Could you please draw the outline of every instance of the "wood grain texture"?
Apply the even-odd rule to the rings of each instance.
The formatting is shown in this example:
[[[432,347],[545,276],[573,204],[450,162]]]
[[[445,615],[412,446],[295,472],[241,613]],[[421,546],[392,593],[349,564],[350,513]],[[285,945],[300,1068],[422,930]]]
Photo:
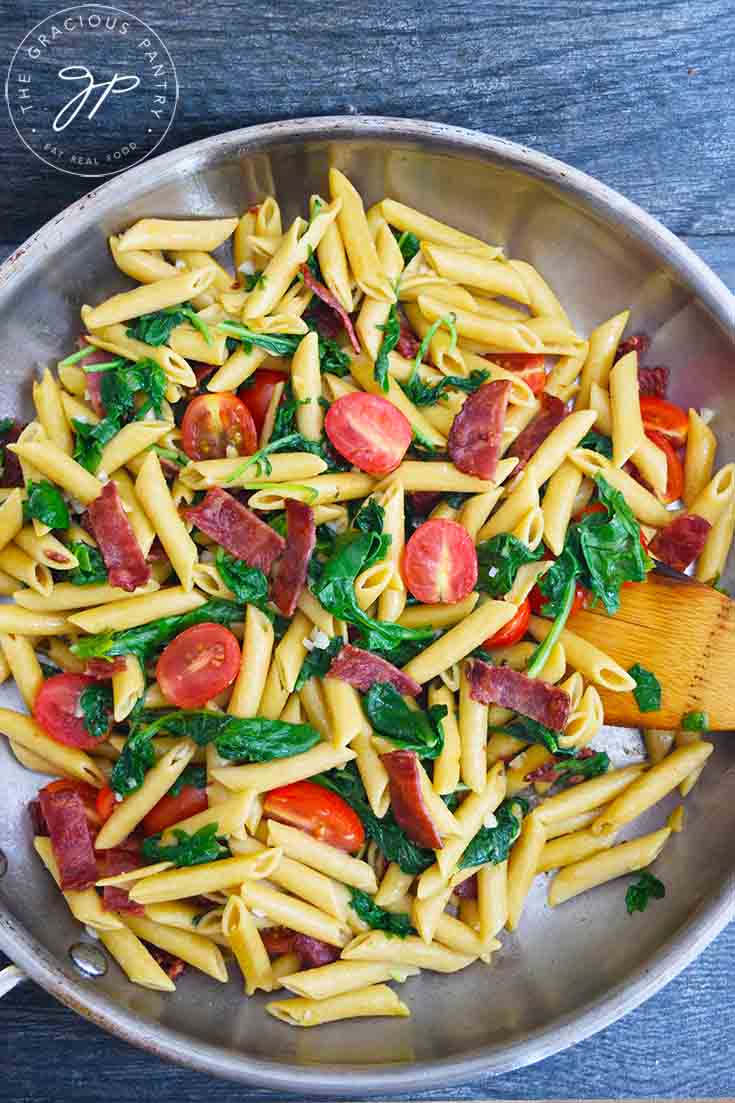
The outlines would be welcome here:
[[[569,622],[570,631],[599,646],[627,671],[645,655],[645,666],[657,676],[662,688],[662,709],[640,714],[632,694],[600,691],[607,723],[621,726],[675,729],[686,712],[704,710],[709,718],[709,731],[731,731],[735,726],[735,696],[732,691],[732,672],[735,668],[735,602],[712,588],[692,581],[681,582],[652,573],[644,584],[623,587],[619,612],[610,618],[601,607],[576,614]]]
[[[131,7],[163,36],[177,65],[181,88],[178,112],[161,152],[220,131],[270,120],[307,115],[366,113],[444,121],[507,137],[558,157],[595,176],[635,200],[691,245],[731,287],[735,289],[735,112],[731,109],[735,63],[735,4],[730,0],[456,0],[450,5],[409,1],[392,6],[372,0],[349,6],[310,0],[251,1],[221,0],[205,8],[138,0]],[[735,1029],[732,970],[735,930],[733,925],[683,974],[641,1008],[593,1038],[534,1067],[425,1095],[425,1099],[734,1098],[735,1080],[731,1050]],[[61,1098],[86,1103],[112,1094],[118,1103],[193,1103],[276,1098],[165,1064],[104,1034],[29,984],[0,1000],[0,1036],[7,1075],[0,1084],[0,1103],[54,1103]],[[90,182],[58,173],[33,157],[18,140],[0,104],[0,145],[3,161],[0,213],[0,260],[36,228],[90,188]],[[0,44],[4,65],[30,26],[63,5],[53,0],[16,0],[3,4]],[[645,916],[621,919],[620,934],[632,937]]]

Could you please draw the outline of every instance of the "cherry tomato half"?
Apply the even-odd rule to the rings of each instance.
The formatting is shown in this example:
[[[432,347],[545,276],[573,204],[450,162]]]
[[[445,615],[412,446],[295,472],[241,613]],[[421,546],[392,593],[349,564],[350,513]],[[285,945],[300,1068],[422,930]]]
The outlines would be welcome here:
[[[667,485],[665,495],[662,500],[666,504],[676,501],[682,497],[684,486],[684,467],[675,449],[672,439],[660,432],[646,429],[646,436],[665,453],[667,462]]]
[[[298,828],[328,844],[351,853],[356,852],[364,844],[365,834],[361,820],[354,810],[337,794],[312,781],[299,781],[270,791],[264,799],[264,811],[266,816]]]
[[[33,719],[41,726],[46,734],[59,743],[85,750],[92,749],[101,741],[88,733],[79,703],[81,695],[86,688],[98,684],[94,678],[78,674],[62,673],[51,677],[45,680],[38,693],[33,708]]]
[[[206,622],[188,628],[173,639],[164,650],[157,663],[156,678],[164,696],[180,708],[199,708],[229,686],[235,679],[239,671],[241,656],[239,644],[235,636],[221,625],[210,622]]]
[[[256,431],[259,437],[269,407],[275,386],[286,381],[287,376],[280,372],[269,369],[261,369],[254,373],[248,385],[242,387],[238,393],[241,400],[247,407],[252,417]]]
[[[507,624],[492,636],[485,640],[482,646],[487,649],[511,646],[523,638],[528,626],[531,612],[529,599],[527,598],[519,605],[516,613]]]
[[[96,805],[99,791],[86,782],[65,778],[48,783],[41,791],[49,793],[70,790],[78,793],[84,804],[86,817],[90,826],[96,830],[100,827],[101,819],[97,812]]]
[[[544,368],[545,364],[545,356],[541,355],[521,353],[510,353],[502,355],[492,354],[486,357],[498,366],[520,376],[529,387],[535,396],[539,395],[543,390],[546,384],[547,378]]]
[[[477,581],[478,571],[477,555],[473,541],[465,529],[454,521],[444,518],[429,519],[418,527],[407,543],[403,557],[402,572],[407,588],[416,599],[424,603],[456,603],[472,592]]]
[[[325,430],[332,445],[346,459],[365,472],[379,476],[387,474],[399,465],[412,440],[412,430],[408,419],[387,400],[377,395],[355,392],[342,396],[330,406],[325,419]]]
[[[96,811],[101,822],[104,823],[111,816],[116,804],[115,794],[111,786],[107,785],[98,790],[95,803]]]
[[[143,820],[143,829],[146,836],[158,834],[173,824],[204,811],[208,808],[208,799],[206,789],[190,785],[183,785],[179,793],[175,796],[168,794],[163,797],[147,814]]]
[[[245,404],[233,394],[207,394],[198,396],[188,404],[182,422],[182,448],[189,458],[196,461],[223,458],[234,448],[237,455],[251,455],[257,448],[257,434],[251,413]]]
[[[529,595],[530,612],[536,615],[543,615],[542,610],[543,606],[547,603],[548,599],[542,592],[537,584],[531,591]],[[588,591],[578,582],[575,587],[575,594],[570,613],[570,616],[579,610],[585,607],[588,599]]]
[[[640,396],[640,407],[645,431],[653,430],[662,433],[668,437],[676,444],[682,445],[686,440],[688,429],[688,416],[686,411],[680,407],[664,399],[652,396]]]

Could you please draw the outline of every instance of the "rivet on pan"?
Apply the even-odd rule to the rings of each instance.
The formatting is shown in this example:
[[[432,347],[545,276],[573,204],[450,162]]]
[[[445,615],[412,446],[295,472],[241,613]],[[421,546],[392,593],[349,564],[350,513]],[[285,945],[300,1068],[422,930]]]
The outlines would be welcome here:
[[[96,946],[85,942],[79,942],[72,945],[69,950],[71,960],[80,973],[87,977],[97,977],[102,976],[107,972],[108,962],[104,952]]]
[[[8,868],[8,861],[6,856],[4,852],[0,849],[0,877],[4,876],[7,872]]]

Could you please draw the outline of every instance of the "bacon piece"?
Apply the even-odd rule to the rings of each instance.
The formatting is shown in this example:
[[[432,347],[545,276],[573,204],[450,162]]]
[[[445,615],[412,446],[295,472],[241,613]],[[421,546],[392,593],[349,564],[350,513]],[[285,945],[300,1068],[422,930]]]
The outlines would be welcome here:
[[[138,868],[142,865],[136,843],[135,850],[122,847],[111,848],[98,855],[98,869],[100,878],[112,877]],[[130,914],[141,916],[145,914],[144,906],[129,899],[128,889],[123,886],[103,886],[102,910],[113,911],[124,911]]]
[[[18,455],[7,450],[7,445],[16,443],[26,424],[14,419],[8,427],[0,435],[0,461],[2,465],[2,485],[8,487],[21,487],[25,485]]]
[[[420,491],[408,494],[408,503],[412,511],[422,516],[428,515],[441,500],[443,496],[441,492]]]
[[[399,313],[400,331],[400,335],[399,340],[396,346],[396,351],[402,356],[408,359],[415,359],[420,347],[420,342],[414,333],[405,317]]]
[[[185,510],[185,516],[203,532],[218,542],[227,552],[251,566],[269,572],[274,562],[282,553],[285,546],[285,540],[250,510],[238,502],[232,495],[219,487],[208,491],[200,504]]]
[[[96,658],[87,659],[83,673],[87,676],[91,677],[99,681],[107,680],[112,678],[114,674],[120,673],[126,669],[126,661],[124,656],[119,656],[109,660]]]
[[[53,851],[59,869],[61,890],[84,890],[94,885],[97,879],[97,866],[88,822],[84,804],[80,795],[70,788],[50,792],[43,788],[38,795],[43,816],[47,825]]]
[[[184,962],[179,958],[168,952],[152,945],[147,943],[147,948],[154,959],[172,981],[175,981],[184,971],[186,967]]]
[[[711,526],[710,522],[694,514],[684,514],[656,533],[649,546],[651,554],[673,569],[683,572],[701,553]]]
[[[541,680],[529,677],[508,667],[492,666],[480,660],[475,660],[471,664],[468,672],[471,698],[484,704],[497,704],[526,716],[555,731],[562,731],[566,725],[571,705],[570,697],[566,692]]]
[[[105,484],[100,495],[88,507],[89,520],[107,568],[110,584],[130,592],[147,583],[151,577],[151,570],[146,561],[123,506],[116,484],[111,481]]]
[[[443,840],[431,817],[421,792],[418,756],[414,751],[398,750],[379,756],[389,776],[390,806],[397,824],[402,828],[411,840],[420,846],[436,849],[443,847]]]
[[[103,418],[106,412],[104,403],[101,394],[101,381],[105,372],[90,372],[86,370],[90,366],[108,362],[115,357],[106,350],[94,348],[78,365],[85,369],[86,383],[86,391],[94,411],[99,417]],[[80,337],[77,342],[79,349],[92,348],[84,338]]]
[[[189,360],[189,363],[195,374],[197,385],[199,385],[211,374],[216,370],[216,365],[204,363],[199,361]]]
[[[481,385],[476,392],[468,397],[453,421],[448,440],[448,454],[460,471],[485,479],[492,479],[496,472],[507,405],[511,387],[510,380],[497,380]]]
[[[325,285],[315,278],[308,265],[304,263],[300,269],[305,284],[318,298],[335,312],[339,317],[355,352],[359,354],[361,350],[360,343],[350,316],[337,298]]]
[[[294,944],[295,932],[286,927],[280,926],[261,928],[259,932],[267,953],[271,959],[276,958],[294,950]]]
[[[285,548],[281,557],[276,566],[271,591],[271,598],[282,614],[286,616],[293,615],[306,582],[308,565],[316,542],[316,527],[313,508],[303,503],[292,499],[286,499],[286,510],[287,532]]]
[[[651,341],[650,337],[644,333],[632,334],[618,345],[615,356],[615,363],[624,356],[633,351],[637,352],[639,358],[644,356],[650,347]]]
[[[389,683],[395,687],[400,694],[415,697],[419,696],[422,688],[420,684],[388,661],[365,650],[346,644],[333,660],[327,676],[343,680],[365,694],[374,683]]]
[[[667,393],[670,373],[669,368],[659,365],[654,367],[638,369],[639,391],[641,395],[665,398]]]
[[[545,393],[541,396],[542,408],[529,424],[519,435],[509,448],[508,454],[517,458],[518,462],[515,472],[521,471],[546,438],[564,419],[566,415],[565,404],[557,397]]]
[[[34,836],[43,836],[48,837],[49,833],[47,825],[41,809],[41,805],[39,799],[34,799],[28,802],[27,808],[31,823],[32,831]]]
[[[466,880],[455,886],[453,891],[455,895],[461,898],[472,899],[477,899],[478,894],[477,875],[474,874]]]
[[[308,317],[309,323],[314,326],[319,335],[324,338],[334,340],[338,338],[343,330],[339,317],[320,300],[315,299],[309,304]]]
[[[340,958],[341,950],[337,947],[328,944],[322,941],[300,933],[295,933],[293,939],[293,950],[299,957],[302,969],[314,968],[329,964]]]

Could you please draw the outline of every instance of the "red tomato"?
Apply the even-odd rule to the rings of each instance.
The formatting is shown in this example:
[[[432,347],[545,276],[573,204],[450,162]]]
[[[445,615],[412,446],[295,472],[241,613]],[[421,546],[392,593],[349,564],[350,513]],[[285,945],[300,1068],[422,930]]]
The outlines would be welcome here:
[[[222,458],[228,456],[228,449],[234,448],[239,455],[251,455],[257,448],[257,434],[252,416],[247,406],[233,394],[206,394],[195,397],[187,406],[182,423],[182,447],[188,457],[195,461]]]
[[[111,815],[116,805],[115,794],[111,787],[108,784],[98,791],[95,804],[97,813],[101,822],[104,823]]]
[[[173,824],[204,811],[208,808],[208,799],[206,789],[190,785],[183,785],[177,796],[165,795],[147,814],[143,820],[143,828],[146,836],[158,834]]]
[[[530,603],[527,597],[518,607],[517,611],[510,621],[491,637],[485,640],[482,646],[487,649],[510,646],[521,640],[527,629],[530,618]]]
[[[378,476],[387,474],[399,465],[412,440],[411,425],[405,416],[387,400],[377,395],[356,392],[342,396],[330,406],[325,419],[325,429],[331,443],[340,454],[363,471]]]
[[[86,816],[90,825],[98,831],[101,821],[96,808],[96,804],[99,791],[89,784],[81,781],[65,778],[48,783],[41,791],[49,793],[70,790],[78,793],[84,803]]]
[[[541,591],[537,583],[531,591],[529,595],[530,612],[536,615],[543,615],[541,611],[548,599]],[[581,584],[577,583],[575,589],[575,594],[570,613],[570,616],[587,605],[588,592]],[[585,507],[592,512],[597,512],[595,510]]]
[[[247,407],[252,417],[257,434],[261,432],[267,411],[276,385],[286,381],[287,376],[280,372],[269,369],[261,369],[254,373],[248,385],[242,387],[238,393],[241,400]]]
[[[95,748],[100,741],[89,734],[78,702],[83,691],[89,687],[98,684],[94,678],[78,674],[62,673],[46,679],[39,691],[33,707],[33,717],[46,734],[59,743],[85,750]]]
[[[505,370],[519,375],[529,387],[534,395],[539,395],[544,389],[547,377],[544,369],[546,356],[542,355],[519,353],[509,353],[504,355],[489,354],[486,358]]]
[[[464,528],[455,521],[437,518],[428,520],[419,526],[410,538],[404,552],[402,571],[407,588],[416,599],[424,603],[455,603],[462,600],[474,589],[478,574],[477,554],[472,539]]]
[[[676,444],[682,445],[686,440],[688,429],[688,413],[680,407],[664,399],[651,396],[640,396],[640,407],[645,431],[653,430],[664,434]]]
[[[229,686],[235,679],[239,671],[241,656],[238,641],[230,631],[219,624],[205,622],[187,629],[174,638],[163,651],[157,663],[156,678],[164,696],[180,708],[199,708]]]
[[[264,811],[266,816],[298,828],[328,844],[351,853],[356,852],[363,845],[365,838],[364,828],[359,817],[347,803],[335,793],[312,781],[300,781],[270,791],[264,799]]]
[[[662,433],[646,429],[646,436],[665,453],[667,461],[667,482],[666,493],[662,500],[666,504],[676,501],[682,497],[684,486],[684,470],[683,465],[675,449],[672,439]]]

